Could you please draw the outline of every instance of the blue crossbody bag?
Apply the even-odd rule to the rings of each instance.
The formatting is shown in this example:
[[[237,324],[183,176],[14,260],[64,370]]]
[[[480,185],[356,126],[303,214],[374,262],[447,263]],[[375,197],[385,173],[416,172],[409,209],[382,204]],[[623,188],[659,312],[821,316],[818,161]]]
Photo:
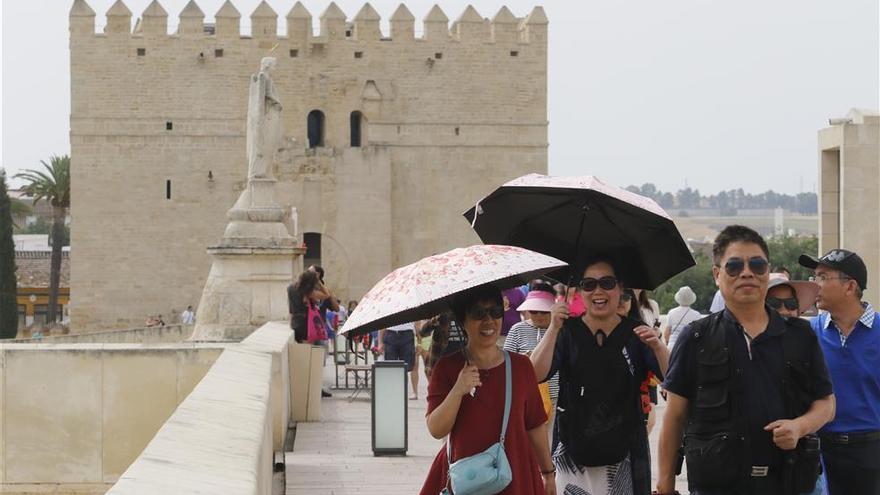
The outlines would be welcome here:
[[[481,453],[452,462],[451,432],[447,441],[447,459],[449,463],[447,485],[440,495],[450,495],[450,486],[454,495],[494,495],[505,489],[512,480],[512,472],[505,451],[504,444],[511,406],[512,382],[511,362],[507,351],[503,351],[505,363],[505,404],[502,429],[499,442],[491,446]]]

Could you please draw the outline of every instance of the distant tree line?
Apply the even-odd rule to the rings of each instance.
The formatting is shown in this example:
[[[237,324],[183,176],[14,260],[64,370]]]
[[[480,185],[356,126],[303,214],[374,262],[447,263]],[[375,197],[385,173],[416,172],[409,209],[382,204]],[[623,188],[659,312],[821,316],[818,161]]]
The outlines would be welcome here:
[[[697,264],[672,278],[652,291],[651,297],[659,303],[661,310],[664,314],[677,305],[674,299],[674,295],[681,286],[689,286],[697,295],[697,301],[692,307],[703,314],[708,313],[712,300],[717,289],[712,272],[713,261],[705,252],[697,251],[694,256]],[[801,254],[817,255],[818,251],[818,240],[817,236],[797,237],[780,236],[766,239],[769,251],[771,267],[775,269],[784,267],[790,271],[793,280],[806,280],[812,275],[811,271],[799,265],[798,259]]]
[[[660,191],[653,183],[645,183],[641,187],[632,185],[625,189],[648,197],[654,200],[662,207],[666,209],[680,208],[685,209],[720,209],[722,216],[735,216],[738,209],[769,209],[782,208],[786,210],[807,215],[816,215],[818,210],[818,199],[815,193],[810,192],[793,195],[777,193],[771,190],[757,194],[745,193],[742,188],[724,191],[708,196],[702,196],[698,189],[687,187],[674,193]]]

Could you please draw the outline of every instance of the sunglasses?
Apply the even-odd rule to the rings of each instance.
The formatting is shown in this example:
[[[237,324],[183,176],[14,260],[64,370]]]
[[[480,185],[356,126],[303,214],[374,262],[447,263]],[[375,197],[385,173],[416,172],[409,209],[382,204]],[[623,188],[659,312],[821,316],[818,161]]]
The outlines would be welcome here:
[[[763,275],[767,273],[769,269],[769,264],[768,260],[762,257],[757,256],[748,259],[747,261],[740,258],[731,258],[725,263],[724,268],[727,274],[731,277],[737,277],[743,272],[747,262],[750,271],[755,275]]]
[[[767,297],[766,302],[772,309],[777,310],[784,306],[787,310],[792,311],[796,311],[799,307],[798,300],[795,298],[790,298],[782,299],[774,297]]]
[[[474,320],[484,320],[487,316],[493,319],[498,319],[503,317],[504,313],[503,307],[496,305],[491,306],[492,307],[475,306],[468,310],[467,315]]]
[[[583,291],[588,292],[595,291],[599,286],[604,290],[612,290],[618,285],[618,281],[616,277],[610,276],[606,276],[599,279],[591,278],[585,278],[579,281],[578,285]]]

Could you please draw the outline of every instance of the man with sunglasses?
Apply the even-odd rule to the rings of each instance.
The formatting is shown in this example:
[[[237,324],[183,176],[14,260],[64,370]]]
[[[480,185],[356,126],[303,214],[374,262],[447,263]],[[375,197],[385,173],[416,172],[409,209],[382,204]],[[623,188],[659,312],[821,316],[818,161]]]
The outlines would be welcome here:
[[[673,350],[664,386],[668,393],[668,403],[660,436],[658,490],[662,494],[673,494],[677,458],[682,441],[691,493],[698,495],[791,495],[811,492],[818,478],[818,449],[810,436],[833,417],[834,399],[824,360],[816,338],[806,321],[796,318],[786,320],[765,305],[769,274],[769,253],[765,240],[751,228],[730,225],[718,235],[713,246],[713,276],[725,299],[725,309],[693,323],[683,330]]]
[[[861,301],[867,278],[867,267],[858,254],[844,249],[833,249],[820,258],[802,255],[799,260],[800,264],[815,271],[815,279],[819,287],[817,302],[818,308],[827,312],[813,319],[811,323],[822,347],[839,400],[837,414],[820,432],[823,459],[827,472],[828,486],[831,494],[880,494],[880,318],[869,303]]]

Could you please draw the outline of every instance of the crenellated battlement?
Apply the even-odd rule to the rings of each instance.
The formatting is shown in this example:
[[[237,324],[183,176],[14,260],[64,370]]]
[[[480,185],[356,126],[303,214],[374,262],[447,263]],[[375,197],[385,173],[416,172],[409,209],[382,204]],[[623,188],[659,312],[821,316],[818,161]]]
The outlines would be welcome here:
[[[446,13],[436,4],[422,20],[422,37],[416,37],[415,18],[405,5],[401,4],[390,17],[390,33],[383,35],[380,26],[381,15],[367,2],[350,21],[344,12],[333,2],[318,16],[320,28],[319,35],[314,35],[311,13],[298,0],[285,16],[285,35],[279,36],[278,15],[266,1],[262,1],[250,15],[251,33],[241,33],[241,14],[231,0],[227,0],[215,14],[215,22],[209,25],[204,22],[206,16],[195,0],[191,0],[178,15],[178,27],[175,33],[168,33],[168,13],[158,0],[152,1],[132,26],[132,13],[122,0],[117,0],[106,12],[107,21],[101,34],[95,32],[96,13],[85,0],[74,0],[69,15],[71,36],[131,36],[230,39],[257,39],[263,41],[285,39],[299,43],[323,43],[343,40],[363,42],[380,41],[404,42],[425,40],[435,42],[453,41],[466,42],[546,43],[548,20],[542,7],[536,6],[526,17],[516,17],[505,5],[490,19],[485,18],[470,4],[450,26]]]

